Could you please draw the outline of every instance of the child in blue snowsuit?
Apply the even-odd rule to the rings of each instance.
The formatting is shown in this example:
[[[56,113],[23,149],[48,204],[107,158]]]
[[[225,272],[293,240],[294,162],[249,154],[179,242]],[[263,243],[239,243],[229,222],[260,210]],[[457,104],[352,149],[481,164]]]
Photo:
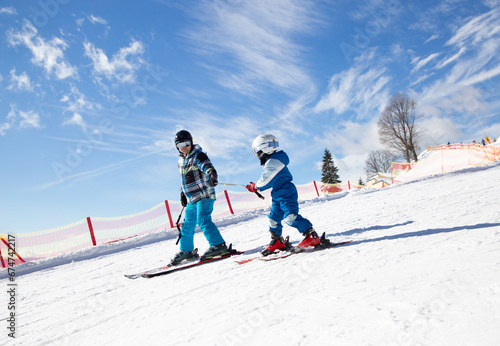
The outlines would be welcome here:
[[[278,150],[279,145],[275,137],[269,133],[256,137],[252,145],[253,152],[259,159],[263,168],[263,172],[259,180],[246,186],[247,190],[251,192],[262,191],[271,188],[272,205],[269,216],[270,231],[272,239],[271,242],[261,253],[266,256],[277,250],[285,250],[289,245],[284,242],[282,235],[282,220],[290,226],[295,228],[304,235],[304,240],[299,243],[299,247],[306,247],[320,244],[320,239],[314,230],[310,221],[299,214],[298,197],[298,193],[296,187],[292,181],[293,178],[287,166],[290,160],[287,154],[282,150]]]
[[[182,182],[181,197],[181,203],[185,210],[185,215],[180,234],[180,252],[175,255],[171,262],[172,265],[176,265],[182,261],[193,258],[198,257],[197,251],[194,247],[194,239],[195,229],[198,224],[210,246],[206,252],[202,255],[202,259],[225,254],[229,251],[219,230],[212,220],[211,216],[216,196],[214,187],[218,184],[217,173],[208,156],[204,153],[199,145],[193,143],[192,135],[187,130],[183,130],[176,133],[175,144],[180,154],[178,164]]]

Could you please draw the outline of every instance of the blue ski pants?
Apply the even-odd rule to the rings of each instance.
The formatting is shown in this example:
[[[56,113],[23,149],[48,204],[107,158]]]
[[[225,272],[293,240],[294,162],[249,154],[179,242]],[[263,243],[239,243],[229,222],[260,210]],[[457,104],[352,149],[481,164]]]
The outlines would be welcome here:
[[[219,230],[212,220],[211,214],[212,214],[215,199],[202,199],[195,203],[186,205],[185,212],[184,221],[181,228],[180,249],[185,252],[192,251],[194,248],[194,237],[196,226],[199,225],[210,246],[218,245],[225,242]]]
[[[282,226],[281,222],[283,221],[290,226],[296,228],[301,233],[303,233],[312,227],[312,223],[308,220],[299,214],[298,195],[295,185],[291,182],[287,182],[278,188],[273,188],[271,193],[272,199],[272,204],[269,216],[270,230],[281,237],[282,233]]]

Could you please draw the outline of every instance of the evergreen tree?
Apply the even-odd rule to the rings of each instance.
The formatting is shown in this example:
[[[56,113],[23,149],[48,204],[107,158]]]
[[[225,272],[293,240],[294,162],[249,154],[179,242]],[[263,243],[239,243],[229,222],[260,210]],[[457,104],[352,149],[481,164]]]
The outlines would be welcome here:
[[[338,169],[334,164],[331,153],[330,153],[328,149],[325,149],[322,166],[322,177],[321,182],[323,183],[332,184],[336,184],[341,183],[341,180],[339,180]]]
[[[360,176],[358,183],[358,185],[363,186],[364,186],[364,183],[361,177]]]

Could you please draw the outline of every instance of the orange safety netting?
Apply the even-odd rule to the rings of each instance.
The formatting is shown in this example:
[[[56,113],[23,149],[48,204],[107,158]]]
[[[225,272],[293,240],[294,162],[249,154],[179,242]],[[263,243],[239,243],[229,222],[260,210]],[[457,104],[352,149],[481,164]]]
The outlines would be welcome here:
[[[391,162],[391,172],[392,182],[394,185],[395,181],[394,177],[395,177],[404,172],[408,172],[411,170],[414,163],[403,163]]]
[[[348,181],[344,183],[333,184],[329,184],[320,182],[315,182],[318,188],[320,195],[326,195],[339,192],[346,191],[353,189],[359,189],[363,187],[361,186]]]
[[[429,147],[420,157],[418,162],[406,163],[391,163],[393,183],[405,182],[434,174],[448,172],[468,167],[481,165],[490,162],[500,160],[500,147],[491,145],[485,146],[474,144],[455,144],[451,145],[444,145]]]

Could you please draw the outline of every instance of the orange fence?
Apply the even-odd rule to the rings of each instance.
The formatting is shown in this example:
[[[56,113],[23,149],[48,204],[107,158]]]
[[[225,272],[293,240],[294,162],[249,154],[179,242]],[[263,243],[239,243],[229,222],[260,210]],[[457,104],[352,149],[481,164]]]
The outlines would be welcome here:
[[[149,209],[132,215],[117,217],[89,217],[69,225],[44,231],[11,235],[1,235],[0,246],[0,256],[1,264],[4,268],[23,263],[65,254],[99,245],[103,245],[157,232],[173,230],[171,231],[177,232],[175,224],[181,212],[182,208],[179,201],[165,201]],[[218,193],[212,216],[215,222],[231,215],[262,208],[269,207],[271,202],[269,190],[263,192],[264,200],[257,198],[254,193],[225,191]],[[362,187],[349,182],[332,185],[313,181],[304,185],[297,185],[300,200],[307,200],[334,193]]]
[[[448,172],[468,167],[481,165],[490,162],[500,160],[500,147],[492,145],[485,146],[476,144],[454,144],[452,145],[444,145],[429,147],[419,158],[418,162],[406,163],[397,163],[393,162],[391,166],[391,172],[393,183],[397,183],[409,181],[434,174]]]

